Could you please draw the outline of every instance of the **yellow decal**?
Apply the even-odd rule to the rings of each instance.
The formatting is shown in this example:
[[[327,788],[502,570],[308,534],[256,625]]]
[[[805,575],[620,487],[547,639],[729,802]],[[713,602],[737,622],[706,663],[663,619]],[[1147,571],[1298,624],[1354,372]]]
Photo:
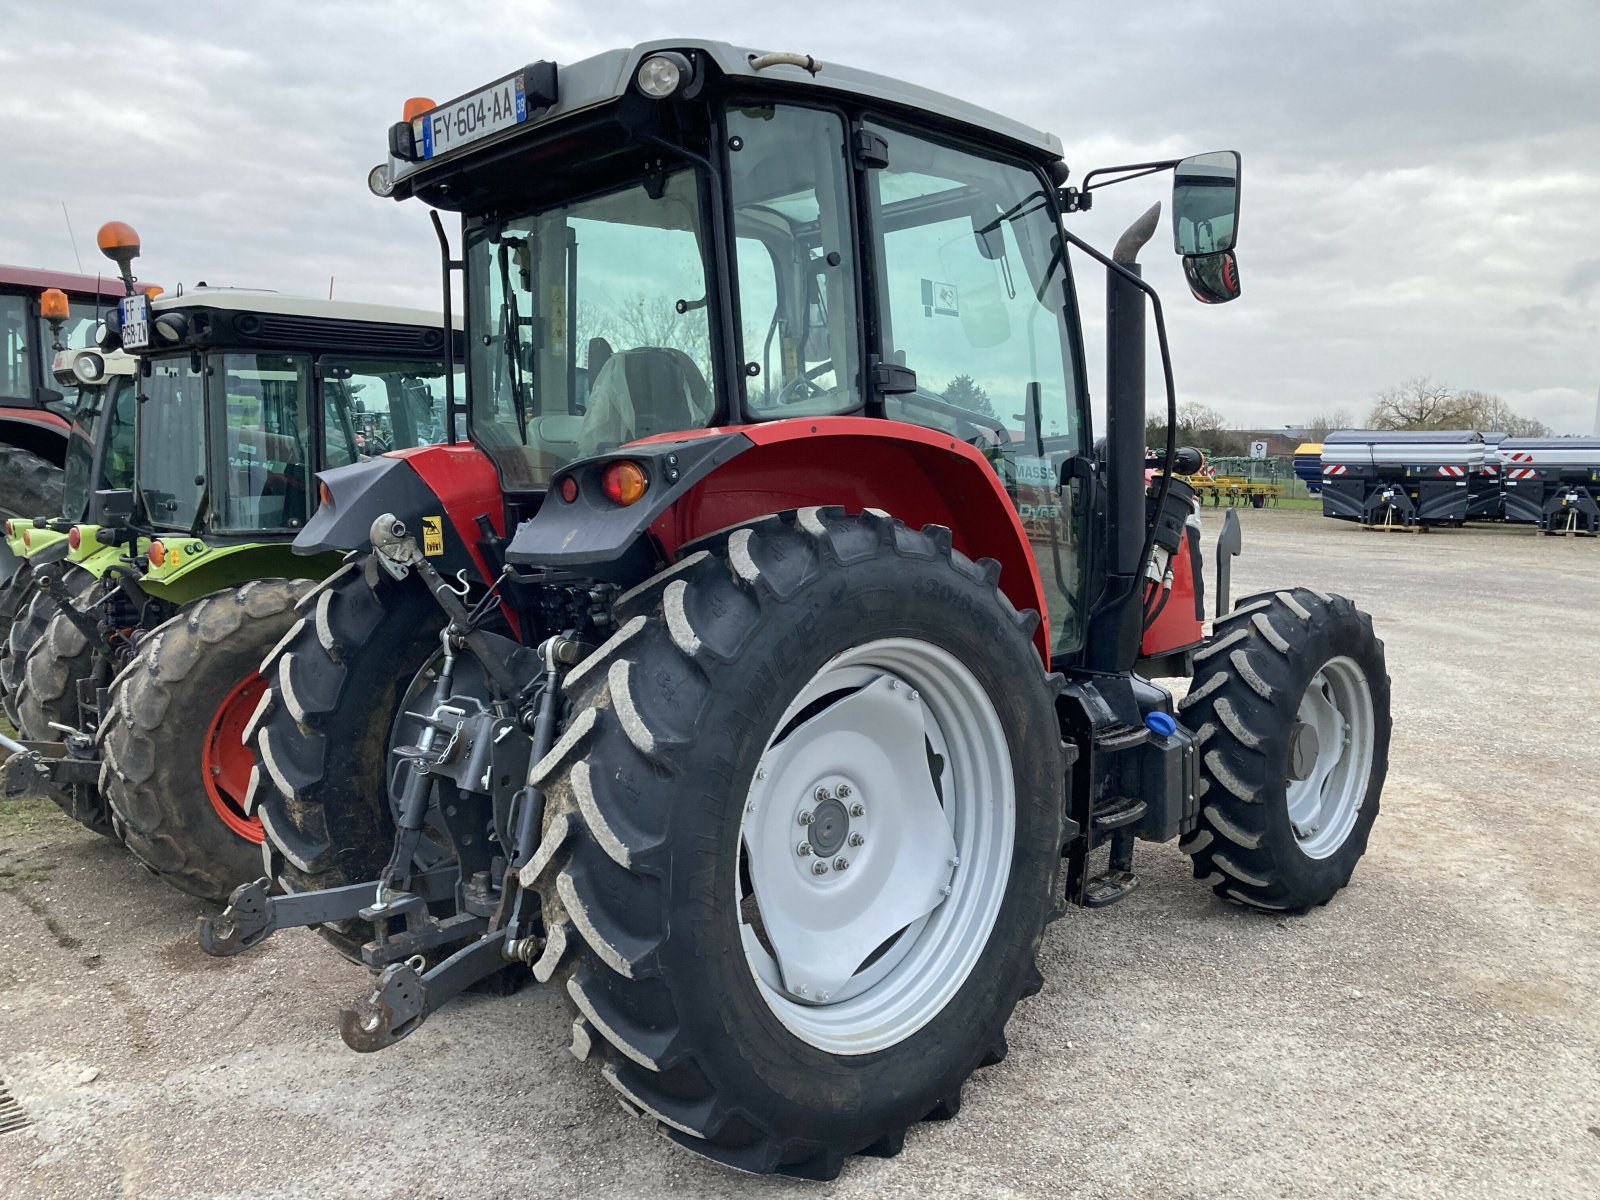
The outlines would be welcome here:
[[[444,544],[442,522],[442,516],[428,516],[422,518],[423,532],[423,553],[428,556],[441,556],[444,552]]]
[[[550,287],[548,296],[549,324],[549,350],[554,357],[566,357],[567,319],[567,297],[564,287],[558,285]]]
[[[176,568],[180,566],[183,560],[183,556],[180,548],[174,545],[168,552],[166,565],[170,568]]]

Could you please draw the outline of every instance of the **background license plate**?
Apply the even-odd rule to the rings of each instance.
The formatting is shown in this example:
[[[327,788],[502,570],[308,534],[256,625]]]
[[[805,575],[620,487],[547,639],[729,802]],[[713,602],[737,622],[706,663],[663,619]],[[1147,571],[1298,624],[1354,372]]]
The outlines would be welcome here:
[[[415,142],[420,145],[424,160],[448,153],[500,130],[525,121],[528,113],[521,74],[500,81],[476,93],[430,111],[415,119],[413,131]]]
[[[122,347],[128,350],[146,348],[149,343],[148,304],[146,297],[140,295],[123,298],[119,303]]]

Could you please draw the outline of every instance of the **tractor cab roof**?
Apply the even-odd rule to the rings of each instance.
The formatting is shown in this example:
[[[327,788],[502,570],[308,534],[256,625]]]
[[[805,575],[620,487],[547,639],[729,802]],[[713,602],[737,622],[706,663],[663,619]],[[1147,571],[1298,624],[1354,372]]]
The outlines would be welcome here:
[[[535,160],[547,171],[559,160],[588,159],[612,152],[618,140],[614,124],[600,139],[582,136],[608,117],[650,140],[652,118],[660,105],[703,104],[718,95],[838,103],[939,128],[1050,164],[1062,159],[1062,144],[1056,137],[989,110],[907,82],[860,69],[819,62],[803,54],[774,54],[715,41],[667,39],[609,51],[563,66],[548,62],[534,63],[445,104],[433,106],[392,127],[386,178],[375,172],[374,189],[399,199],[418,194],[432,206],[459,211],[490,201],[493,191],[474,175],[487,166],[521,167],[528,152],[541,149]],[[676,90],[656,100],[642,89],[640,67],[656,57],[677,58],[687,67]]]
[[[152,345],[133,352],[146,355],[182,350],[229,348],[280,351],[349,351],[437,360],[443,355],[442,315],[428,310],[291,296],[257,290],[199,287],[179,295],[163,296],[151,303]]]

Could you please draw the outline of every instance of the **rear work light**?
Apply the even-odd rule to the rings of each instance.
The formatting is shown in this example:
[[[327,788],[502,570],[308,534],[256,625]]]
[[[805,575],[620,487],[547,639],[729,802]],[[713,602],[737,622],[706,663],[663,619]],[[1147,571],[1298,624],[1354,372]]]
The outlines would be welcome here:
[[[71,550],[76,551],[80,548],[82,541],[82,533],[79,526],[73,525],[68,532],[67,538],[68,544]]]
[[[631,460],[618,460],[607,465],[601,473],[601,489],[605,496],[617,505],[628,506],[637,502],[645,493],[648,487],[648,477],[640,464]]]
[[[166,562],[166,548],[160,539],[152,542],[147,553],[147,557],[150,564],[155,567],[160,567]]]

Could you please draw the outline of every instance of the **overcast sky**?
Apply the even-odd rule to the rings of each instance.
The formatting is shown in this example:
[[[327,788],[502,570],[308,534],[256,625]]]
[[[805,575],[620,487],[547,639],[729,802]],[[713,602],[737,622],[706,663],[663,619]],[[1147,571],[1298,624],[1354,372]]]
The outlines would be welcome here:
[[[540,57],[568,62],[599,50],[668,35],[711,37],[874,69],[943,90],[1059,134],[1075,177],[1098,165],[1238,147],[1245,159],[1239,254],[1244,296],[1224,308],[1190,302],[1176,260],[1157,239],[1145,273],[1166,295],[1181,397],[1215,405],[1236,425],[1275,426],[1342,409],[1360,419],[1376,391],[1414,376],[1494,392],[1563,433],[1592,431],[1600,370],[1600,0],[1448,0],[1297,4],[1273,0],[1004,3],[809,0],[807,4],[516,1],[90,6],[0,0],[0,262],[75,269],[62,203],[67,203],[84,269],[99,270],[94,229],[112,217],[132,222],[144,239],[140,275],[157,283],[206,281],[325,296],[332,275],[337,298],[438,306],[437,248],[421,205],[375,199],[364,185],[406,96],[452,97]],[[1108,250],[1126,223],[1167,190],[1147,179],[1106,193],[1074,228]],[[1099,392],[1100,272],[1080,263],[1094,389]]]

